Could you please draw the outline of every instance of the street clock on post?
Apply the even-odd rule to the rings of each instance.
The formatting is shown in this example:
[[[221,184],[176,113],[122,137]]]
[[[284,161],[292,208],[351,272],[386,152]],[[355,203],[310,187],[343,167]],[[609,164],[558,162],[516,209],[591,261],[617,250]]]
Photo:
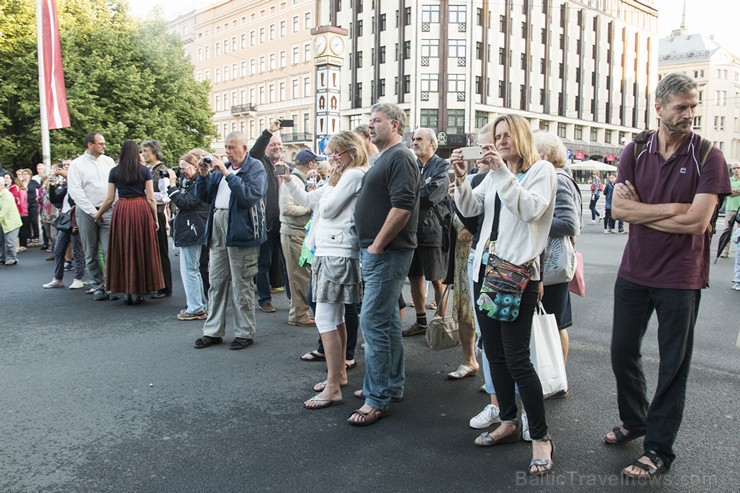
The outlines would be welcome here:
[[[313,45],[315,69],[315,134],[318,151],[323,151],[321,144],[327,142],[327,138],[340,130],[341,68],[344,62],[345,50],[345,39],[348,33],[346,29],[335,26],[320,26],[310,31],[314,36]]]

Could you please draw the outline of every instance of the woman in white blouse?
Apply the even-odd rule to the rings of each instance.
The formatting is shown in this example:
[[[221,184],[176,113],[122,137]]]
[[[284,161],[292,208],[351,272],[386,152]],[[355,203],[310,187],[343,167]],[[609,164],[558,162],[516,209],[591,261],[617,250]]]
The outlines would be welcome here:
[[[312,203],[311,198],[320,197],[314,208],[314,214],[308,238],[308,246],[315,249],[312,270],[313,299],[316,303],[315,321],[322,340],[328,371],[327,380],[315,388],[321,392],[304,402],[304,407],[312,410],[321,409],[343,403],[341,387],[347,383],[345,360],[347,338],[344,316],[345,304],[361,303],[361,274],[359,260],[359,246],[354,223],[355,205],[367,165],[368,158],[361,139],[354,132],[344,131],[334,135],[328,143],[329,155],[332,167],[328,181],[321,189],[308,193],[286,173],[284,179],[287,189],[299,203]]]
[[[496,195],[500,200],[497,237],[493,254],[511,263],[521,265],[532,262],[532,277],[522,295],[518,318],[511,322],[504,322],[493,318],[476,303],[475,313],[481,329],[484,349],[490,365],[492,377],[499,401],[501,424],[491,432],[482,433],[475,442],[479,447],[518,442],[521,438],[521,424],[515,399],[515,383],[518,387],[523,405],[526,409],[533,446],[529,472],[535,475],[547,474],[553,468],[554,446],[547,432],[541,383],[531,362],[529,349],[532,319],[538,300],[540,280],[539,257],[546,245],[555,204],[556,178],[552,165],[539,159],[528,122],[524,118],[514,115],[504,115],[495,120],[493,129],[495,145],[482,145],[484,152],[482,161],[490,164],[490,171],[480,185],[473,190],[466,178],[467,165],[460,150],[454,150],[450,159],[456,174],[455,201],[459,211],[467,217],[484,213],[479,242],[476,246],[473,300],[478,300],[484,275],[496,208]]]

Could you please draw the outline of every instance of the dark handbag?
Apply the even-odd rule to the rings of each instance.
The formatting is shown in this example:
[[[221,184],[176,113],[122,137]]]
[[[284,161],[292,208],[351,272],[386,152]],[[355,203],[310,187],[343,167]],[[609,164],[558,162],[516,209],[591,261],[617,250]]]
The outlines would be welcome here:
[[[69,234],[72,234],[73,226],[71,214],[68,212],[59,212],[56,218],[52,222],[52,226],[59,231]]]
[[[493,253],[498,234],[499,216],[501,204],[498,194],[495,198],[495,215],[489,245],[488,261],[485,270],[477,303],[480,311],[485,312],[491,318],[507,322],[513,322],[518,317],[522,294],[532,276],[532,261],[520,266],[507,261],[497,256]]]

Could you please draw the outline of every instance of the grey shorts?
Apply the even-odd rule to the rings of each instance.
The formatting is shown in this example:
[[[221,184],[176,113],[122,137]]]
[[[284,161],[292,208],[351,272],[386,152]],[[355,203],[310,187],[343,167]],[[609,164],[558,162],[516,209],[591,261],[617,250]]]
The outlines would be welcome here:
[[[433,281],[444,278],[445,274],[447,255],[443,252],[441,247],[417,247],[413,256],[408,275],[410,277],[419,277],[423,276],[426,280]]]

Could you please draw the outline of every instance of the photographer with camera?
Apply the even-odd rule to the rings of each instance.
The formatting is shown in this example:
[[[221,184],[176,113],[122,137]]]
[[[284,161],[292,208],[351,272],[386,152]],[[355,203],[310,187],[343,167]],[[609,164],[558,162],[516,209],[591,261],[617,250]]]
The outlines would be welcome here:
[[[211,156],[204,156],[199,163],[199,175],[195,182],[195,195],[204,202],[210,204],[206,233],[206,241],[209,247],[209,311],[203,330],[203,336],[195,341],[194,348],[200,349],[221,343],[225,332],[227,303],[230,290],[233,312],[235,337],[230,346],[230,350],[240,350],[252,345],[256,330],[255,304],[256,298],[254,277],[257,273],[257,265],[260,246],[266,239],[265,211],[264,198],[267,192],[267,177],[262,163],[247,155],[247,137],[241,132],[232,132],[225,137],[225,151],[229,160],[226,164]]]
[[[170,169],[170,180],[172,184],[168,189],[169,200],[177,206],[177,213],[174,218],[173,225],[173,237],[175,246],[180,247],[180,272],[186,296],[187,307],[179,312],[177,316],[178,320],[205,320],[207,316],[207,302],[200,268],[202,255],[208,255],[206,244],[206,223],[208,218],[209,206],[198,198],[195,193],[194,182],[198,175],[198,158],[194,150],[179,159],[179,165],[177,169],[180,175],[179,183],[175,186],[176,173]]]
[[[168,252],[167,225],[167,219],[165,215],[166,207],[169,202],[168,188],[177,182],[170,178],[170,171],[162,162],[163,156],[161,144],[155,140],[146,140],[141,142],[141,154],[152,175],[154,187],[154,196],[157,207],[157,219],[160,227],[157,231],[157,238],[159,254],[166,287],[151,295],[151,299],[158,299],[172,295],[172,281],[171,266]]]

